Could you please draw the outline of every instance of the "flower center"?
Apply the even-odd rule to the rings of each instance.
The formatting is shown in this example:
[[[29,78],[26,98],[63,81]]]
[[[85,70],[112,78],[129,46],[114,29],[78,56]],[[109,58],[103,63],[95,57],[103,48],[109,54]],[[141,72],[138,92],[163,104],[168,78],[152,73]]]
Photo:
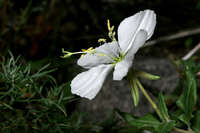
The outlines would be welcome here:
[[[111,57],[110,55],[103,53],[98,53],[95,55],[100,56],[106,56],[110,58],[112,60],[112,64],[115,65],[119,62],[123,60],[125,56],[125,54],[124,53],[120,53],[120,55],[119,56]]]
[[[125,56],[125,54],[124,53],[120,53],[120,55],[116,57],[112,58],[114,62],[111,64],[115,65],[119,62],[123,60]]]

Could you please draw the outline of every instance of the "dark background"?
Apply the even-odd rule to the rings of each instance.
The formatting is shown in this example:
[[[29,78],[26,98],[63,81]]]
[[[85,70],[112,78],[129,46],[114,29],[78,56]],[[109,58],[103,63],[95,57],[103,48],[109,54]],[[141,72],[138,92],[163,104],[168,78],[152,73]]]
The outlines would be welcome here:
[[[131,112],[140,115],[150,111],[149,105],[143,96],[137,109],[132,108],[133,103],[130,93],[130,86],[124,79],[120,82],[112,81],[112,77],[108,77],[107,82],[95,99],[90,101],[71,94],[70,82],[78,73],[82,72],[81,67],[75,64],[80,55],[76,55],[66,59],[61,58],[62,54],[62,48],[68,51],[76,52],[91,47],[99,47],[98,38],[104,38],[108,39],[107,19],[110,19],[111,25],[115,25],[115,31],[117,31],[118,26],[123,19],[132,15],[142,10],[149,9],[154,10],[157,15],[157,23],[153,37],[148,41],[158,40],[164,36],[166,41],[161,41],[151,46],[144,47],[137,52],[133,65],[134,69],[142,70],[160,76],[161,80],[149,82],[142,81],[143,85],[153,95],[158,95],[158,91],[163,91],[164,95],[170,93],[176,88],[182,88],[182,84],[181,79],[183,76],[182,68],[178,68],[178,61],[200,42],[200,0],[0,0],[0,117],[0,132],[11,133],[31,132],[60,133],[65,132],[69,133],[84,132],[88,133],[87,129],[101,133],[99,130],[103,132],[116,133],[122,129],[122,133],[125,128],[129,132],[136,132],[130,126],[125,124],[123,120],[115,120],[114,108],[118,108],[121,111]],[[178,33],[187,33],[187,36],[172,39],[168,38]],[[171,95],[175,98],[169,108],[170,109],[176,101],[177,95],[180,96],[180,89]],[[93,118],[96,122],[105,118],[106,121],[97,125],[92,122]],[[194,58],[199,61],[199,52],[196,52]],[[196,34],[191,34],[194,30],[199,30]],[[51,64],[43,70],[45,64]],[[109,110],[114,113],[111,116],[107,110]],[[17,60],[15,60],[19,55],[22,57]],[[103,116],[108,116],[108,120]],[[170,104],[170,98],[167,102]]]
[[[147,9],[151,9],[155,11],[157,15],[157,25],[153,36],[151,40],[185,30],[198,28],[200,20],[200,0],[175,0],[171,1],[167,0],[110,0],[64,0],[60,1],[56,0],[22,0],[18,1],[14,0],[0,0],[0,7],[1,11],[0,20],[0,56],[6,56],[9,50],[16,56],[21,55],[26,63],[27,62],[32,63],[32,69],[39,69],[43,64],[51,63],[51,68],[57,68],[57,71],[53,73],[54,77],[57,79],[58,83],[62,83],[71,80],[76,74],[79,67],[75,65],[75,60],[80,56],[75,56],[68,59],[64,59],[60,58],[62,48],[69,51],[81,51],[79,49],[100,46],[96,41],[100,38],[108,38],[107,33],[106,20],[110,19],[112,25],[114,25],[116,31],[120,22],[125,18],[132,15],[141,10]],[[200,39],[198,34],[193,36],[188,36],[183,38],[156,44],[155,46],[147,47],[143,49],[143,56],[147,55],[163,57],[173,56],[173,57],[178,58],[184,55],[189,50],[197,44]]]

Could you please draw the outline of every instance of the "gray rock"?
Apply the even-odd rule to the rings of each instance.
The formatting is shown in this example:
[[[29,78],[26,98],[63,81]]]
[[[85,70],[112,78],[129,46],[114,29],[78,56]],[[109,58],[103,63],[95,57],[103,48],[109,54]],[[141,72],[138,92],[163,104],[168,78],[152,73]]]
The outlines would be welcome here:
[[[153,110],[148,102],[142,94],[140,94],[140,102],[138,107],[136,109],[133,105],[132,97],[131,97],[129,84],[126,80],[118,81],[113,81],[112,79],[112,75],[109,75],[105,83],[99,94],[93,100],[81,99],[78,105],[77,106],[79,110],[79,111],[88,113],[94,121],[99,121],[103,120],[108,117],[115,107],[116,108],[120,109],[120,111],[132,113],[137,116],[140,116],[145,114],[148,112],[152,112]],[[171,62],[169,60],[165,59],[148,58],[144,57],[146,58],[138,58],[134,62],[134,66],[133,64],[134,69],[141,70],[154,74],[158,75],[162,78],[158,81],[154,81],[142,80],[142,82],[148,92],[149,87],[150,88],[156,90],[157,93],[159,89],[160,90],[169,93],[177,86],[178,82],[178,73],[177,73],[175,68]],[[154,96],[149,92],[152,98]]]
[[[142,70],[146,72],[148,72],[152,74],[160,76],[160,79],[155,81],[147,80],[142,79],[142,82],[145,87],[152,89],[155,89],[151,91],[156,91],[154,92],[161,91],[165,93],[171,93],[177,85],[179,80],[179,76],[178,72],[177,72],[175,67],[168,59],[154,58],[140,58],[142,57],[136,59],[134,63],[134,68],[138,70]]]

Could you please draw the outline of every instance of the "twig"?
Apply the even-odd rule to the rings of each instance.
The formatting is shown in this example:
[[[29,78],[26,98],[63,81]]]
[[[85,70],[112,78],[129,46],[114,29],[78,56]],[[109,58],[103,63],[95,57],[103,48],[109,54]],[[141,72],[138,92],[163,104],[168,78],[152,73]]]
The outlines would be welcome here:
[[[187,60],[200,49],[200,43],[199,43],[191,50],[183,57],[182,56],[182,60]]]
[[[195,133],[193,131],[189,130],[185,130],[174,127],[175,128],[173,128],[176,133]]]
[[[148,46],[156,44],[161,42],[168,41],[181,38],[197,34],[200,34],[200,27],[198,27],[193,29],[181,31],[180,32],[165,36],[159,38],[148,42],[144,45],[147,46]]]

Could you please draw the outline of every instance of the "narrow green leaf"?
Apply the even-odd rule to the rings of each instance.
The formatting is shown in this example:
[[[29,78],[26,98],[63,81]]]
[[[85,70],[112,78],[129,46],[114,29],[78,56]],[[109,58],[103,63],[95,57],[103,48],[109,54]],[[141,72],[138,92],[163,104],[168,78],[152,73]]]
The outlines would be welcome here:
[[[178,127],[182,127],[186,125],[184,123],[186,122],[183,123],[181,119],[181,122],[179,117],[182,115],[182,112],[183,114],[182,110],[179,109],[177,110],[176,111],[172,113],[170,118],[172,119],[170,120],[175,120],[176,122],[176,126]]]
[[[135,108],[136,107],[138,106],[139,102],[139,90],[137,85],[136,82],[132,81],[130,82],[132,82],[131,85],[131,93],[133,100]]]
[[[59,110],[60,108],[60,112],[61,110],[65,116],[66,118],[67,116],[67,115],[65,107],[61,105],[59,105],[55,103],[54,104]]]
[[[195,118],[194,121],[192,129],[197,133],[200,133],[200,111],[197,111],[194,118]]]
[[[134,74],[131,72],[129,72],[127,77],[130,84],[131,89],[131,93],[133,101],[135,107],[137,107],[139,103],[139,90],[137,85],[136,82]]]
[[[182,114],[177,118],[184,123],[189,127],[190,127],[190,121],[188,120],[188,116],[184,115],[186,114]]]
[[[196,80],[193,73],[192,72],[191,67],[192,66],[186,63],[185,66],[185,74],[186,78],[183,91],[180,97],[177,102],[176,101],[178,107],[184,112],[184,115],[180,116],[181,120],[184,120],[185,123],[189,124],[189,122],[193,116],[192,115],[193,109],[196,104],[197,100],[197,89]]]
[[[142,78],[150,80],[156,80],[160,79],[160,76],[155,75],[142,71],[137,71],[136,74],[137,75],[141,77]]]
[[[164,97],[160,91],[158,98],[159,98],[158,106],[159,104],[160,111],[163,118],[163,122],[164,121],[169,119],[168,111],[165,101]]]
[[[163,122],[157,127],[159,128],[156,128],[157,133],[167,133],[173,129],[175,127],[176,123],[177,122],[173,121],[165,122],[167,121]]]
[[[9,110],[14,110],[13,107],[5,103],[2,103],[2,105],[6,106],[4,107],[11,109]],[[1,105],[1,104],[0,103],[0,105]]]
[[[137,118],[130,114],[125,112],[119,112],[118,110],[118,112],[127,123],[138,128],[156,128],[160,125],[160,121],[157,119],[152,115],[146,115],[142,117]]]

